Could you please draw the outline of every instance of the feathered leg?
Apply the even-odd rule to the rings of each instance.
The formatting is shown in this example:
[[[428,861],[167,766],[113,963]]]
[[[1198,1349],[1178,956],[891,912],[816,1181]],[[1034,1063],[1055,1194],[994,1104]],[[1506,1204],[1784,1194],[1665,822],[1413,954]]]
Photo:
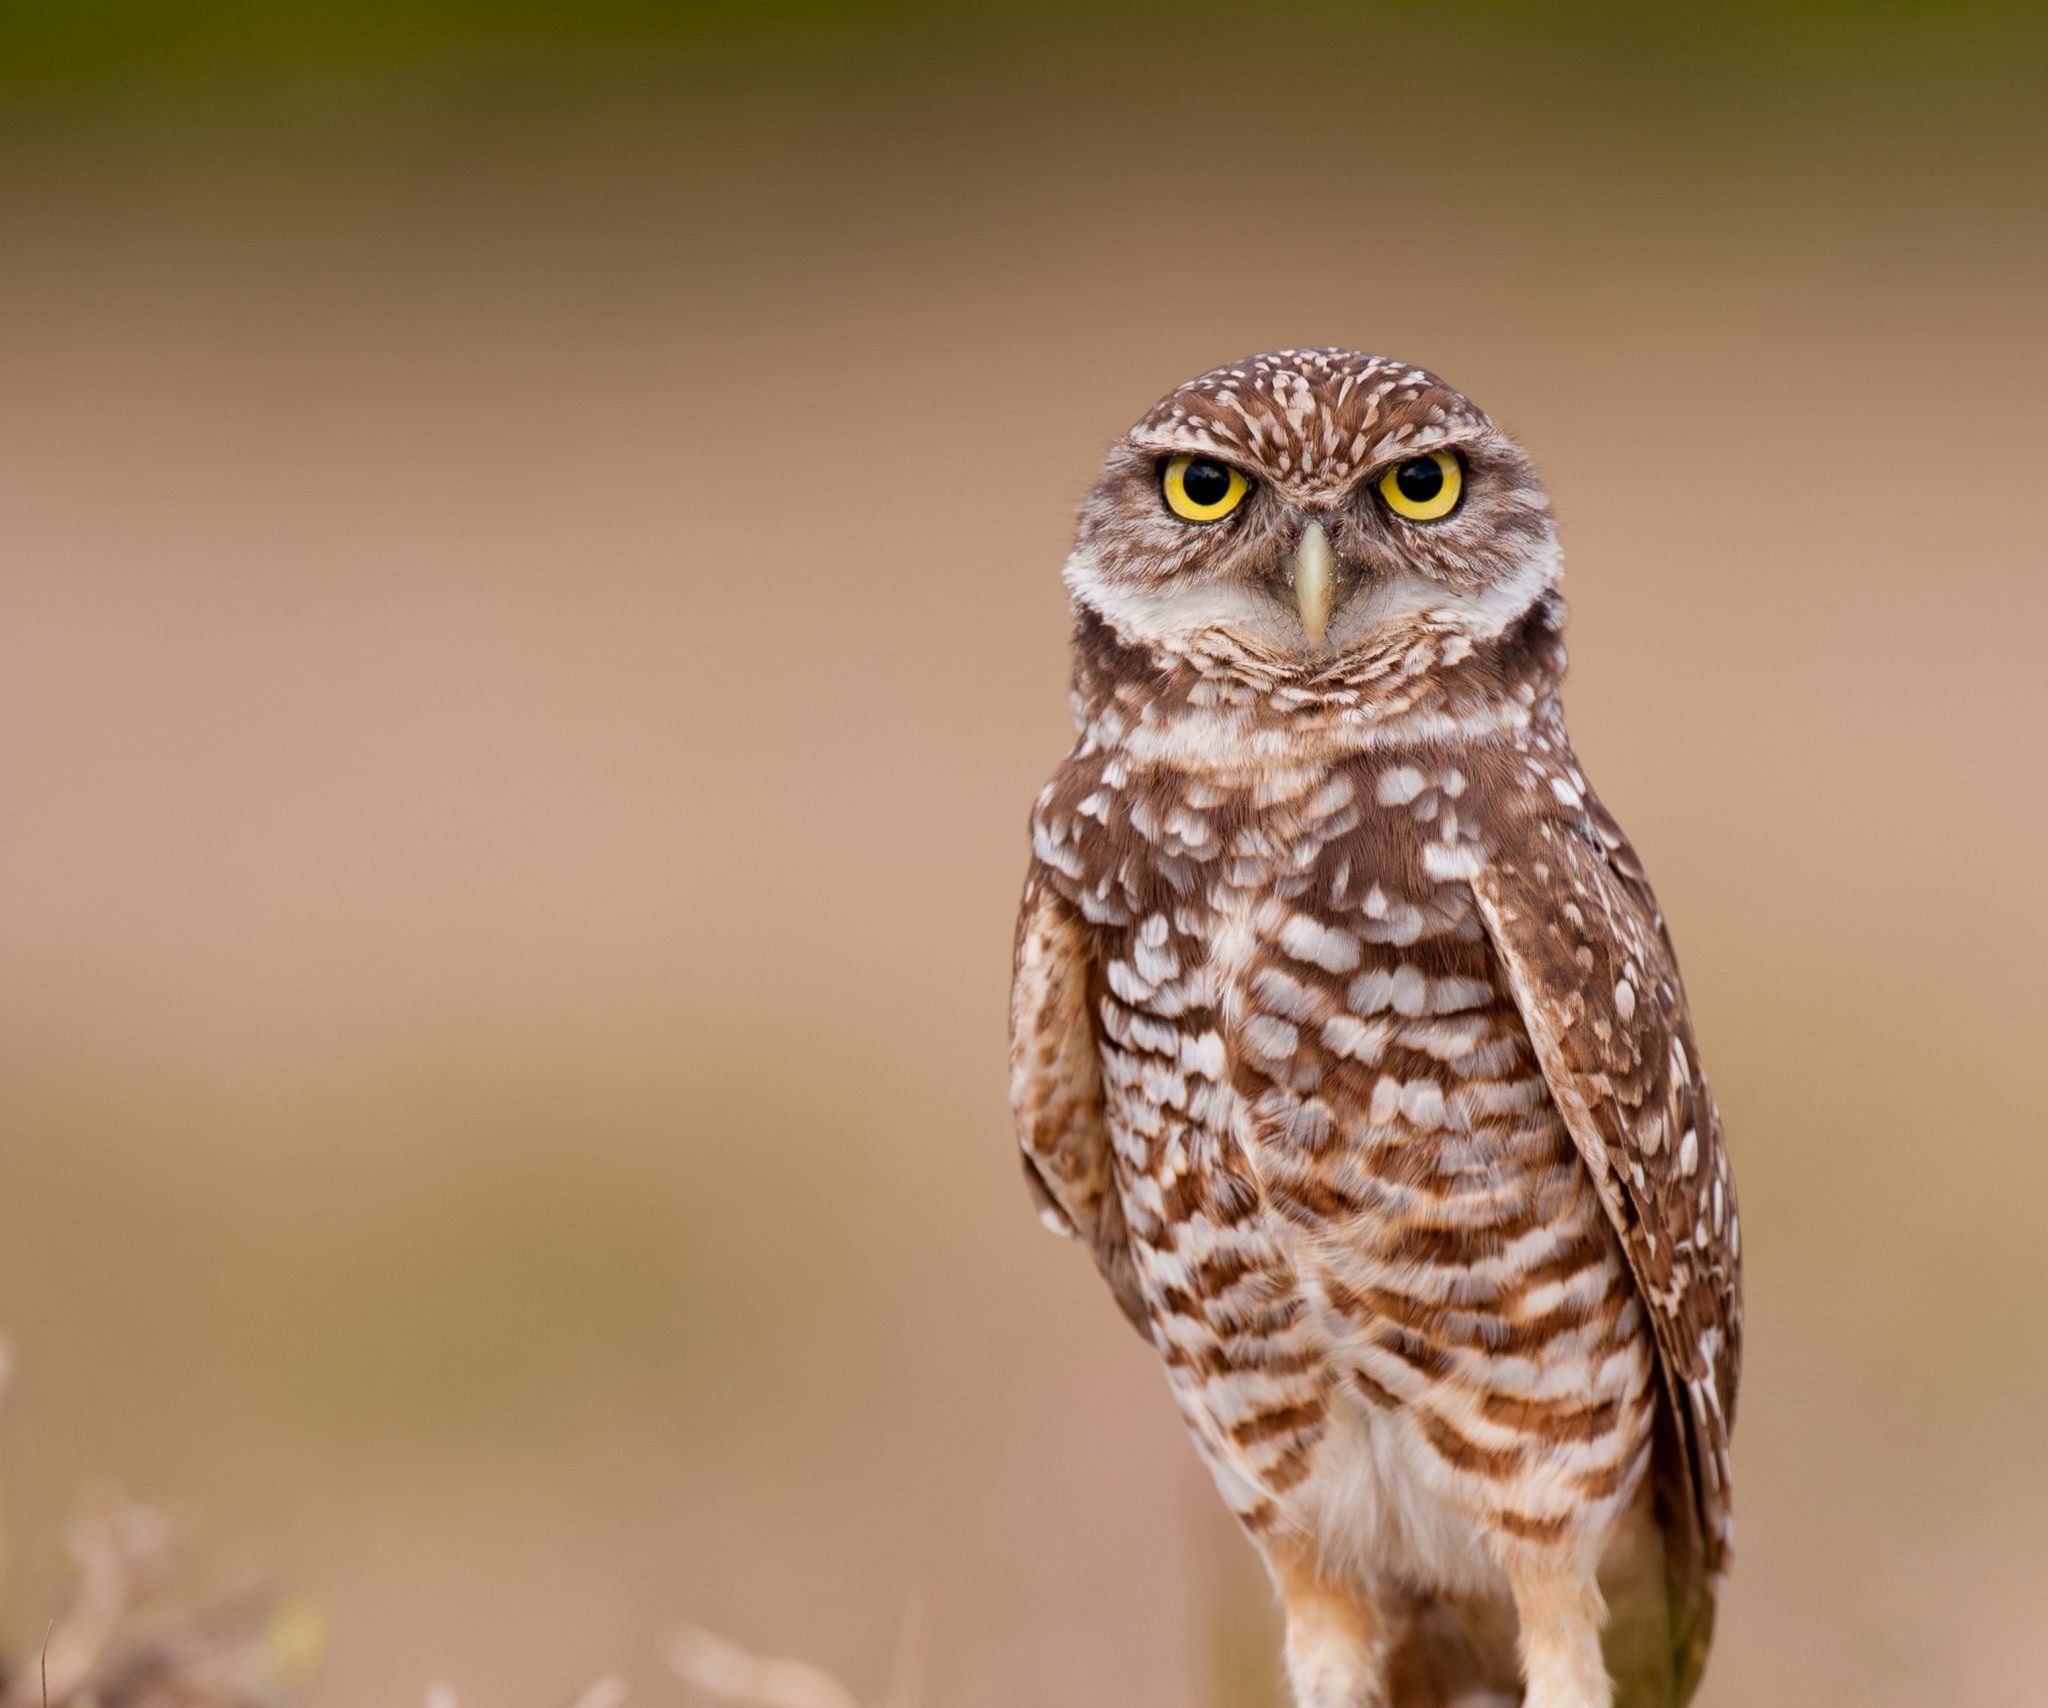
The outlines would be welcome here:
[[[1603,1656],[1601,1637],[1606,1611],[1593,1567],[1566,1553],[1517,1552],[1505,1562],[1519,1623],[1519,1648],[1526,1689],[1523,1708],[1613,1708],[1613,1691]]]
[[[1308,1547],[1274,1549],[1269,1544],[1266,1557],[1285,1612],[1287,1669],[1296,1708],[1389,1708],[1386,1673],[1389,1645],[1387,1613],[1364,1586],[1323,1574]]]

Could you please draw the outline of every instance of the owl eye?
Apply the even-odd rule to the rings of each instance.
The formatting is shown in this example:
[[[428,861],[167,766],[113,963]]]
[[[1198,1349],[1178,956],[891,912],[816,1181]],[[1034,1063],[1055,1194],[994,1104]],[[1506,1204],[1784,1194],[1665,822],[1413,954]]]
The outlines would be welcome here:
[[[1177,456],[1165,462],[1162,472],[1162,490],[1168,506],[1177,517],[1194,522],[1216,521],[1236,509],[1249,489],[1247,478],[1235,468],[1205,457]]]
[[[1383,501],[1396,515],[1412,521],[1433,521],[1447,516],[1458,504],[1462,494],[1464,475],[1462,464],[1453,452],[1437,451],[1404,460],[1387,471],[1378,484]]]

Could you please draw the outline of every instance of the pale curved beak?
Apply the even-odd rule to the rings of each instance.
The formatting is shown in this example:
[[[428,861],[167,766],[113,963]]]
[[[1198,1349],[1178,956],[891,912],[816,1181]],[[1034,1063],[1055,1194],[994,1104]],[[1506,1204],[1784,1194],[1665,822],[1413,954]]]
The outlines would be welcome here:
[[[1321,524],[1312,521],[1285,562],[1299,616],[1310,648],[1320,648],[1333,607],[1337,563],[1329,539]]]

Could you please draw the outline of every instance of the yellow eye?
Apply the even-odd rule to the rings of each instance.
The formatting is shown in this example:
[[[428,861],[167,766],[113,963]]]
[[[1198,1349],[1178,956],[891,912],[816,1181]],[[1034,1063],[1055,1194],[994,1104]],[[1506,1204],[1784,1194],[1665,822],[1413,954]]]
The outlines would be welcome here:
[[[1387,471],[1378,484],[1384,502],[1398,516],[1415,521],[1432,521],[1443,518],[1456,508],[1463,491],[1463,468],[1455,453],[1436,451],[1402,461]]]
[[[1249,489],[1249,481],[1237,470],[1207,457],[1177,456],[1168,460],[1162,472],[1162,489],[1169,508],[1177,516],[1192,522],[1208,522],[1220,519],[1236,509]]]

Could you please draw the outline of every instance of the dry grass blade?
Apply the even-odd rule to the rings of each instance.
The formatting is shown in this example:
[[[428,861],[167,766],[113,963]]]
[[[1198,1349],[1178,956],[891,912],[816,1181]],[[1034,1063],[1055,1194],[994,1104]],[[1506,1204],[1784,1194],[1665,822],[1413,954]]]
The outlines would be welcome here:
[[[574,1698],[570,1708],[619,1708],[629,1694],[624,1680],[612,1674],[597,1679]],[[429,1686],[425,1700],[425,1708],[460,1708],[458,1695],[453,1685],[445,1680],[435,1682]]]
[[[63,1703],[78,1695],[88,1678],[102,1666],[133,1603],[156,1588],[167,1575],[171,1531],[162,1516],[149,1508],[105,1494],[92,1501],[71,1520],[64,1542],[77,1574],[71,1604],[58,1621],[45,1646],[43,1660],[49,1702]]]
[[[49,1622],[36,1662],[0,1670],[0,1708],[285,1708],[287,1685],[310,1665],[322,1637],[318,1616],[307,1608],[275,1607],[266,1596],[246,1595],[195,1602],[179,1592],[182,1562],[174,1525],[160,1510],[104,1491],[84,1501],[64,1532],[64,1545],[74,1576],[68,1604]],[[11,1346],[0,1338],[0,1400],[5,1398],[13,1364]],[[0,1527],[0,1568],[7,1554],[5,1528]]]
[[[932,1599],[928,1592],[921,1588],[912,1592],[905,1609],[890,1687],[884,1708],[918,1708],[922,1701],[934,1622]]]
[[[666,1656],[675,1673],[708,1695],[754,1708],[861,1708],[856,1698],[821,1669],[794,1659],[760,1659],[710,1633],[687,1628],[674,1638]]]
[[[308,1647],[289,1610],[279,1612],[262,1596],[244,1596],[197,1606],[172,1598],[174,1540],[169,1522],[152,1508],[106,1494],[88,1503],[70,1525],[65,1540],[77,1575],[70,1604],[51,1624],[35,1669],[9,1677],[1,1708],[283,1708],[286,1679],[298,1669]]]

